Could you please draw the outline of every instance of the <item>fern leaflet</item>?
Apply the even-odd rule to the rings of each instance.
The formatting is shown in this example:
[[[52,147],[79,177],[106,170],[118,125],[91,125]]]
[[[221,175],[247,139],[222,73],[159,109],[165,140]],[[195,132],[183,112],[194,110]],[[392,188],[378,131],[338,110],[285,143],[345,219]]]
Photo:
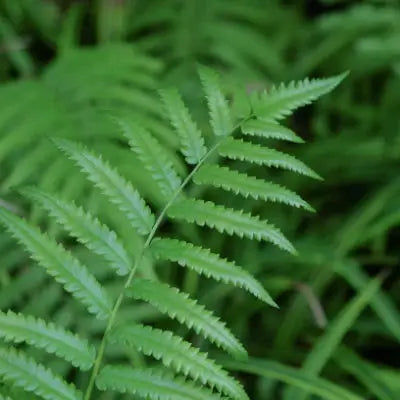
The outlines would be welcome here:
[[[293,81],[286,85],[281,84],[259,94],[255,93],[251,98],[252,107],[256,116],[261,119],[272,120],[277,119],[281,119],[289,115],[296,109],[310,103],[323,95],[334,89],[345,77],[348,74],[346,73],[340,75],[323,79],[307,79],[297,82]]]
[[[67,154],[88,176],[90,180],[108,196],[108,198],[124,212],[128,219],[137,230],[139,234],[145,235],[149,233],[154,223],[154,217],[149,208],[136,190],[121,175],[99,156],[95,155],[83,146],[64,139],[56,141],[57,146]]]
[[[210,121],[213,131],[216,136],[226,136],[232,133],[233,127],[232,118],[228,104],[220,87],[219,77],[216,72],[206,67],[200,67],[199,70],[200,77],[207,100],[209,109]]]
[[[179,93],[176,89],[161,90],[161,96],[168,114],[171,122],[180,138],[181,144],[181,150],[188,164],[197,164],[207,152],[202,135],[192,118],[183,101]]]
[[[101,224],[99,220],[83,210],[82,208],[77,206],[72,202],[68,202],[39,190],[32,188],[22,190],[23,194],[39,203],[45,209],[76,238],[83,244],[87,246],[90,250],[99,255],[104,257],[116,271],[118,275],[127,275],[131,268],[129,257],[121,242],[119,241],[115,232],[110,230],[106,225]]]
[[[191,268],[197,272],[227,283],[231,283],[235,286],[242,287],[266,303],[276,307],[276,304],[258,281],[253,278],[250,274],[232,262],[222,258],[208,250],[189,243],[173,239],[158,239],[152,242],[151,248],[155,256],[159,258],[176,262],[181,265]]]
[[[93,364],[95,356],[95,351],[94,347],[89,345],[87,341],[70,332],[66,331],[52,323],[47,323],[40,319],[15,313],[10,310],[6,313],[0,312],[0,335],[4,340],[17,343],[24,342],[55,354],[70,362],[75,366],[85,370],[89,369]]]
[[[170,217],[182,220],[202,226],[206,225],[217,230],[222,233],[225,232],[230,235],[235,235],[242,237],[270,242],[291,253],[296,253],[292,245],[283,235],[279,230],[265,221],[260,220],[258,216],[254,216],[243,212],[212,203],[213,202],[194,199],[183,199],[176,202],[169,208],[168,213]]]
[[[292,156],[270,148],[265,147],[249,142],[244,141],[240,139],[227,138],[219,147],[219,152],[221,155],[230,159],[237,160],[246,161],[260,165],[264,165],[271,167],[286,169],[315,179],[322,179],[319,175],[299,160]]]
[[[0,220],[19,242],[25,246],[35,260],[46,269],[47,273],[54,277],[58,282],[64,285],[65,289],[84,304],[85,304],[90,312],[96,315],[101,319],[107,318],[111,309],[111,302],[108,296],[97,281],[80,262],[61,246],[48,236],[28,224],[27,222],[11,213],[3,208],[0,208]]]
[[[167,314],[172,318],[176,319],[181,323],[192,329],[197,333],[201,334],[209,340],[238,358],[247,358],[247,353],[241,344],[232,334],[225,325],[209,311],[192,299],[186,294],[165,284],[157,282],[141,279],[136,279],[131,285],[127,292],[128,296],[138,300],[146,301],[155,307],[161,312]]]
[[[82,394],[71,384],[67,383],[42,365],[37,363],[22,353],[11,348],[7,349],[0,348],[0,374],[6,382],[9,382],[15,386],[36,394],[46,400],[82,400]]]
[[[174,335],[169,331],[164,331],[137,324],[138,325],[124,326],[120,327],[111,333],[110,340],[115,343],[121,343],[128,346],[133,347],[147,355],[152,356],[157,359],[161,359],[165,365],[204,384],[208,384],[213,387],[235,399],[248,399],[241,386],[224,371],[221,367],[217,365],[203,353],[200,352],[189,343]]]
[[[247,198],[250,197],[267,201],[279,202],[296,207],[300,207],[313,212],[313,208],[297,194],[277,184],[269,182],[232,170],[227,167],[223,167],[216,165],[207,164],[201,167],[193,179],[196,184],[205,184],[223,188],[236,194],[240,194]]]
[[[242,133],[246,135],[253,136],[257,136],[270,139],[269,138],[273,139],[284,140],[296,143],[304,143],[304,140],[289,129],[283,126],[276,123],[262,120],[258,119],[251,119],[244,122],[241,126]]]
[[[162,147],[154,137],[139,125],[132,127],[128,121],[124,120],[119,123],[125,136],[127,139],[132,149],[141,161],[146,169],[150,172],[154,180],[159,187],[162,194],[168,198],[172,197],[179,187],[181,183],[181,179],[176,172],[171,162],[167,157]]]
[[[149,369],[143,369],[133,368],[126,366],[106,366],[100,373],[96,381],[97,387],[101,390],[105,390],[109,389],[123,393],[137,394],[145,398],[152,400],[218,400],[222,397],[207,390],[196,386],[179,378],[175,378],[169,374]]]

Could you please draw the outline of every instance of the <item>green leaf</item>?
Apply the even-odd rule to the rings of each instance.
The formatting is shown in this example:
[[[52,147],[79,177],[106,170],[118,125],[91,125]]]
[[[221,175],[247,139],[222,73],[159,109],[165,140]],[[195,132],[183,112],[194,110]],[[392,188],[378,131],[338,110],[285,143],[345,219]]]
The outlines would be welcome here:
[[[82,395],[73,385],[66,382],[61,378],[53,373],[42,365],[36,363],[33,359],[29,358],[21,352],[11,348],[7,349],[0,348],[0,374],[6,382],[10,383],[14,386],[24,389],[26,391],[31,392],[47,400],[82,400]]]
[[[381,289],[379,289],[371,301],[370,305],[377,315],[382,321],[399,343],[400,341],[400,313],[393,299]],[[369,278],[368,276],[354,260],[347,259],[346,261],[341,261],[334,264],[335,271],[344,277],[350,285],[359,291],[363,289],[367,285]]]
[[[281,119],[291,114],[296,109],[310,103],[318,98],[334,89],[347,75],[347,72],[340,75],[323,79],[307,79],[297,82],[293,81],[286,85],[282,84],[273,87],[259,94],[255,93],[251,99],[252,107],[255,114],[258,118],[268,120]]]
[[[119,124],[132,149],[143,164],[146,170],[148,170],[157,184],[164,196],[165,196],[169,199],[173,196],[180,186],[181,180],[170,161],[166,156],[165,151],[155,138],[138,124],[134,127],[126,120],[118,120]]]
[[[246,121],[241,125],[242,133],[246,135],[253,136],[257,136],[270,139],[269,138],[273,139],[284,140],[296,143],[304,143],[304,140],[295,134],[294,132],[287,128],[274,122],[266,121],[258,119],[251,119]]]
[[[243,346],[233,335],[224,324],[209,311],[188,296],[187,294],[169,286],[158,282],[141,279],[135,279],[127,291],[128,296],[137,300],[142,300],[149,303],[163,313],[168,315],[172,318],[192,329],[197,333],[202,335],[209,340],[238,358],[247,358],[247,353]]]
[[[316,343],[313,348],[309,353],[303,365],[303,372],[309,376],[314,376],[318,375],[334,353],[346,333],[354,323],[358,317],[374,296],[378,290],[382,282],[381,278],[374,278],[368,283],[363,290],[358,293],[341,311],[330,324],[327,330]],[[303,392],[289,391],[288,395],[288,399],[295,400],[306,399],[307,393]]]
[[[375,369],[376,371],[377,378],[384,383],[387,388],[392,392],[397,393],[397,398],[400,393],[400,374],[399,370],[395,368],[391,368],[383,367],[380,365]]]
[[[208,384],[213,387],[235,399],[248,399],[241,385],[227,374],[225,371],[212,360],[207,358],[207,354],[200,352],[189,343],[185,341],[171,332],[137,324],[138,325],[122,326],[117,328],[111,333],[110,340],[114,343],[120,343],[136,349],[146,355],[151,356],[162,361],[165,366],[172,368],[177,372],[189,376],[195,380],[200,382],[204,385]]]
[[[285,169],[316,179],[321,179],[321,177],[302,162],[294,157],[285,153],[256,144],[250,142],[246,142],[240,139],[227,138],[219,147],[219,153],[223,156],[235,160],[239,160],[266,166]]]
[[[368,392],[375,395],[378,400],[394,400],[398,399],[397,395],[390,389],[380,377],[378,373],[379,367],[373,365],[360,358],[357,354],[346,348],[342,347],[335,352],[335,360],[340,366],[342,368],[353,376],[368,389]]]
[[[199,74],[207,100],[209,109],[210,121],[213,131],[216,136],[226,136],[232,133],[233,127],[232,119],[227,101],[225,98],[220,86],[219,77],[217,73],[211,69],[203,66],[199,68]]]
[[[31,316],[20,314],[16,314],[10,310],[6,313],[0,312],[0,337],[7,341],[16,343],[25,342],[29,344],[45,350],[65,359],[83,370],[87,370],[92,366],[95,356],[95,349],[87,341],[68,331],[52,323],[47,323],[43,320]]]
[[[220,400],[220,396],[202,388],[194,385],[179,378],[175,378],[167,373],[163,373],[149,369],[134,369],[129,366],[107,366],[102,369],[96,381],[97,387],[101,390],[111,390],[123,393],[136,394],[147,399],[154,400]]]
[[[176,89],[167,89],[160,92],[163,101],[171,122],[179,136],[181,144],[181,150],[188,164],[197,164],[202,158],[206,154],[207,150],[204,143],[204,139],[200,131],[193,120],[180,95]]]
[[[277,202],[296,207],[300,207],[310,211],[314,211],[310,205],[295,193],[277,184],[269,182],[232,170],[227,167],[223,167],[216,165],[207,164],[202,166],[194,176],[193,181],[197,184],[205,184],[215,186],[234,193],[243,195],[245,198],[250,197],[267,201]]]
[[[244,362],[231,360],[223,360],[222,365],[231,370],[241,372],[258,375],[273,380],[277,380],[297,388],[305,390],[326,400],[362,400],[362,398],[355,394],[340,386],[321,378],[309,376],[302,370],[286,366],[276,362],[258,359],[250,359]]]
[[[184,220],[190,223],[195,223],[201,226],[206,225],[222,233],[226,232],[227,234],[242,237],[270,242],[291,253],[295,253],[295,249],[280,231],[266,221],[260,220],[258,216],[254,216],[239,210],[235,210],[206,201],[195,199],[184,199],[175,202],[167,211],[169,217]]]
[[[271,297],[257,280],[252,277],[249,273],[234,263],[225,259],[221,258],[216,254],[210,252],[210,250],[195,246],[193,244],[173,239],[157,239],[152,242],[151,249],[154,255],[158,258],[175,262],[182,266],[186,266],[200,273],[213,278],[245,289],[266,303],[276,307],[278,307]]]
[[[11,213],[3,208],[0,208],[0,220],[19,242],[24,245],[31,255],[40,265],[44,267],[48,274],[52,276],[65,287],[65,289],[80,301],[85,304],[89,311],[101,319],[106,319],[110,313],[111,307],[111,301],[106,293],[95,278],[88,272],[87,268],[83,265],[59,244],[35,227],[30,226],[27,222]]]
[[[128,255],[121,242],[119,241],[115,232],[111,230],[105,225],[101,224],[99,220],[76,205],[72,202],[65,201],[55,196],[33,188],[22,190],[22,193],[37,202],[55,218],[64,227],[76,238],[89,249],[95,253],[105,258],[116,271],[118,275],[127,275],[131,268],[131,263]]]
[[[87,175],[92,182],[107,195],[111,202],[118,206],[135,228],[139,234],[146,235],[151,231],[155,219],[149,208],[136,190],[132,186],[129,182],[124,179],[121,175],[99,156],[89,151],[83,146],[64,139],[56,141],[57,146],[67,154]]]

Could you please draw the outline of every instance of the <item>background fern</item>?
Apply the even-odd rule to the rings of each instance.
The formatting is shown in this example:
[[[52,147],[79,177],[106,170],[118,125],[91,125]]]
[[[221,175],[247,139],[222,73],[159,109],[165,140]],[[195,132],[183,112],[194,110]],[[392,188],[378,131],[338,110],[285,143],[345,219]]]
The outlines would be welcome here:
[[[120,292],[124,274],[143,246],[143,238],[117,209],[118,204],[108,201],[56,147],[49,138],[66,138],[82,145],[121,174],[145,198],[153,213],[165,205],[166,194],[185,178],[213,141],[200,80],[196,77],[199,62],[221,72],[221,86],[232,116],[211,111],[212,127],[223,133],[254,110],[259,99],[265,102],[280,82],[302,81],[307,77],[329,77],[350,70],[344,84],[328,95],[280,121],[250,119],[241,125],[242,140],[271,148],[267,158],[279,169],[223,158],[221,167],[208,162],[199,169],[181,205],[193,197],[265,218],[290,239],[299,256],[292,257],[266,243],[242,239],[178,221],[161,225],[162,241],[154,241],[137,270],[143,285],[157,278],[179,288],[197,303],[168,319],[168,311],[145,291],[124,299],[115,323],[150,325],[182,337],[234,371],[252,399],[308,397],[323,398],[397,398],[399,393],[397,353],[400,328],[398,305],[397,253],[398,199],[399,192],[398,167],[399,52],[397,47],[399,10],[396,3],[371,1],[355,4],[335,0],[284,4],[280,1],[184,1],[158,2],[100,0],[94,3],[5,0],[0,4],[0,73],[2,98],[0,108],[1,204],[61,243],[102,285],[113,300]],[[6,232],[1,233],[0,309],[34,317],[88,339],[97,348],[105,322],[95,320],[53,280],[31,262]],[[81,389],[86,387],[88,374],[39,349],[20,343],[15,358],[23,352],[33,359]],[[163,246],[168,238],[207,248],[220,259],[212,270],[204,261],[202,251],[190,259]],[[203,312],[205,306],[226,321],[232,335],[213,317],[212,324],[219,324],[218,335],[196,324],[186,329],[187,313]],[[128,357],[140,369],[149,360],[123,343],[108,344],[105,358],[118,364]],[[359,298],[366,299],[359,316],[344,326],[339,317]],[[279,311],[264,305],[244,290],[235,289],[232,283],[259,294],[262,287],[279,306]],[[0,391],[5,398],[37,398],[3,382]],[[285,168],[292,166],[324,178],[323,182],[292,173]],[[151,135],[148,152],[138,151],[140,137]],[[309,372],[309,352],[321,367],[317,375]],[[168,185],[158,176],[157,165],[168,166]],[[188,128],[199,152],[182,141]],[[221,359],[222,349],[241,360]],[[207,70],[204,80],[212,84],[215,74]],[[161,381],[170,379],[170,374],[154,371]],[[383,270],[387,275],[378,276],[379,287],[369,281]],[[220,97],[209,96],[208,104],[221,104]],[[243,266],[228,277],[227,267]],[[277,153],[291,156],[277,164]],[[244,346],[252,358],[244,362]],[[112,399],[112,391],[97,395]],[[104,242],[114,243],[105,250]],[[86,230],[78,227],[85,220]],[[6,340],[2,349],[12,345]],[[184,210],[178,207],[171,214]]]

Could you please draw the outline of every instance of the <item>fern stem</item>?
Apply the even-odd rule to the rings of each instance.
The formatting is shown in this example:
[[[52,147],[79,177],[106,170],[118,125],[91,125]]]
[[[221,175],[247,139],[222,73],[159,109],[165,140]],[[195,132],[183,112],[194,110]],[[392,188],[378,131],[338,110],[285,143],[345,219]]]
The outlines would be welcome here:
[[[112,328],[119,309],[124,298],[126,289],[130,286],[135,275],[138,265],[142,261],[145,250],[149,247],[170,206],[171,206],[207,159],[214,153],[223,141],[223,138],[215,143],[212,147],[195,166],[183,181],[170,199],[163,208],[153,226],[151,231],[148,235],[146,240],[124,285],[124,286],[113,307],[110,315],[100,344],[95,362],[92,371],[87,388],[85,393],[84,400],[90,400],[93,390],[96,378],[99,372],[103,358],[106,345],[107,336]]]

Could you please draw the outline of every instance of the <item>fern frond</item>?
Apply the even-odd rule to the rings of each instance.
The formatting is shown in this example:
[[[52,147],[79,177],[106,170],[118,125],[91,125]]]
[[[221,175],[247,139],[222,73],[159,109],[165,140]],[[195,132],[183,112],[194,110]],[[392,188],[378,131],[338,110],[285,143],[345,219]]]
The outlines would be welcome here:
[[[297,194],[277,184],[269,182],[232,170],[227,167],[223,167],[216,165],[204,164],[197,172],[194,176],[193,181],[197,184],[204,184],[222,188],[229,191],[242,195],[245,197],[251,197],[255,199],[261,199],[266,201],[279,202],[296,207],[300,207],[313,212],[313,208]]]
[[[149,369],[144,369],[134,368],[122,366],[107,366],[102,369],[96,381],[97,387],[101,390],[113,390],[122,393],[136,394],[150,400],[221,400],[220,396],[197,386],[180,378],[176,378],[169,374]]]
[[[348,74],[346,73],[340,75],[323,79],[306,79],[297,82],[293,81],[286,85],[281,84],[259,94],[255,93],[251,100],[253,110],[257,118],[269,120],[281,119],[291,114],[296,109],[310,103],[318,98],[334,89],[345,77]]]
[[[184,220],[190,223],[195,223],[201,226],[205,225],[211,228],[214,228],[220,232],[247,238],[270,242],[281,248],[295,254],[295,250],[291,243],[287,240],[281,232],[272,225],[265,221],[260,220],[258,216],[254,216],[240,210],[236,210],[212,203],[211,201],[205,201],[197,199],[181,199],[173,204],[168,210],[168,216],[174,219]]]
[[[50,214],[76,238],[89,249],[95,253],[105,258],[116,271],[118,275],[127,275],[131,268],[129,257],[124,247],[117,237],[116,233],[108,228],[106,225],[101,224],[99,220],[76,205],[72,202],[65,201],[55,196],[33,188],[22,189],[23,194],[40,204],[42,208],[46,209]]]
[[[149,233],[154,223],[154,216],[149,208],[138,192],[138,191],[104,160],[87,149],[82,145],[63,139],[55,140],[57,146],[69,156],[87,175],[92,182],[107,195],[111,202],[118,206],[135,228],[139,234],[144,235]]]
[[[107,113],[98,111],[106,109],[110,114],[117,113],[130,115],[134,112],[141,116],[142,124],[164,140],[167,130],[169,138],[165,141],[177,143],[176,138],[164,127],[164,132],[152,126],[160,123],[162,115],[154,88],[159,87],[158,76],[162,66],[160,61],[143,55],[128,43],[83,48],[78,46],[57,58],[47,66],[36,79],[11,82],[1,87],[0,122],[1,137],[0,142],[0,157],[8,166],[11,161],[16,173],[6,184],[14,184],[14,180],[31,180],[43,174],[43,165],[48,165],[58,155],[54,147],[40,153],[35,148],[48,142],[46,135],[57,137],[77,137],[78,133],[83,142],[88,138],[95,138],[96,145],[108,146],[115,137]],[[69,178],[68,174],[63,174],[62,179]],[[55,185],[62,182],[55,179]],[[85,195],[80,191],[79,196]],[[21,164],[26,166],[23,170]],[[36,11],[34,6],[31,11]]]
[[[127,291],[127,295],[135,299],[144,301],[149,303],[163,313],[168,315],[172,318],[176,319],[181,323],[194,330],[196,333],[201,334],[219,347],[224,349],[236,357],[241,358],[247,358],[247,353],[243,346],[233,335],[224,324],[209,311],[188,296],[187,294],[169,286],[158,282],[141,279],[136,279]]]
[[[28,357],[24,354],[12,348],[6,349],[0,348],[0,375],[5,381],[10,383],[14,386],[24,389],[26,391],[31,392],[47,400],[81,400],[83,396],[73,385],[66,382],[64,380],[42,365],[37,363],[32,359]]]
[[[265,121],[260,119],[251,119],[244,122],[241,126],[242,133],[246,135],[263,137],[264,138],[268,138],[288,141],[296,143],[304,143],[304,140],[293,132],[292,130],[277,123],[269,121]]]
[[[65,289],[69,292],[86,306],[90,312],[96,315],[101,319],[107,318],[111,309],[111,302],[108,296],[98,282],[88,271],[82,264],[60,245],[48,236],[35,227],[30,226],[27,222],[11,213],[3,208],[0,208],[0,220],[19,242],[25,246],[35,260],[44,267],[46,271],[65,287]]]
[[[121,343],[130,347],[134,347],[146,355],[151,356],[162,361],[165,366],[171,367],[179,373],[189,376],[195,380],[213,387],[235,399],[248,399],[241,385],[227,374],[224,370],[206,355],[178,336],[176,336],[171,332],[137,324],[129,326],[121,326],[111,333],[110,338],[111,342],[116,343]]]
[[[152,242],[151,249],[154,255],[158,258],[175,262],[182,266],[186,266],[201,274],[214,278],[219,281],[232,284],[245,289],[266,303],[276,307],[276,304],[271,297],[257,280],[251,275],[233,262],[226,260],[211,252],[210,250],[196,246],[190,243],[173,239],[157,239]]]
[[[52,323],[47,323],[43,320],[28,315],[24,315],[20,313],[16,314],[10,310],[6,313],[0,311],[0,337],[9,342],[19,343],[24,342],[42,349],[61,357],[70,362],[75,366],[85,370],[89,369],[93,364],[95,356],[95,349],[87,341],[68,331]]]
[[[188,164],[197,164],[207,152],[202,134],[193,120],[180,95],[176,89],[168,89],[160,91],[161,97],[163,101],[171,122],[179,136],[181,144],[181,150]]]
[[[119,123],[131,147],[145,167],[148,170],[159,187],[164,196],[168,198],[172,197],[179,187],[181,183],[181,180],[169,159],[166,157],[165,152],[156,139],[147,131],[138,125],[134,127],[124,119],[124,121],[120,120]]]
[[[218,74],[214,71],[206,67],[202,66],[199,69],[199,73],[205,95],[206,95],[208,106],[211,126],[215,135],[218,136],[225,136],[231,133],[233,129],[233,125],[232,118],[228,104],[228,103],[221,89]]]
[[[235,160],[239,160],[266,166],[285,169],[316,179],[322,179],[319,175],[299,160],[292,156],[285,153],[256,144],[239,139],[227,138],[219,147],[219,152],[221,156]]]

